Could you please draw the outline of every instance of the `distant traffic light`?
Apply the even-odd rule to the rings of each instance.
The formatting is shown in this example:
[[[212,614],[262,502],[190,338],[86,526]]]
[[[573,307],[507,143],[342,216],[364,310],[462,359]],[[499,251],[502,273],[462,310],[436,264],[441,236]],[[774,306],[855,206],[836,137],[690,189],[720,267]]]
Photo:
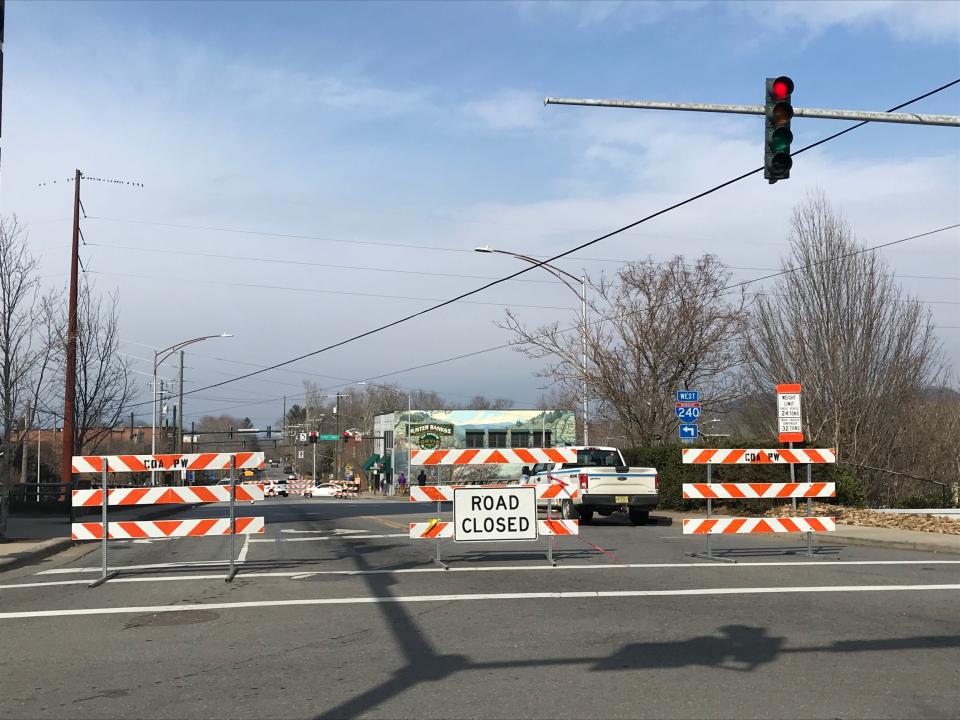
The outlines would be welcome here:
[[[345,443],[349,441],[351,437],[349,432],[345,431],[342,434],[342,439]]]
[[[314,443],[314,444],[318,442],[318,433],[315,431],[310,431],[309,436],[309,443]]]
[[[794,113],[791,101],[794,84],[788,76],[766,79],[765,114],[765,150],[764,177],[772,184],[780,180],[789,178],[792,165],[790,148],[793,138],[790,125]]]

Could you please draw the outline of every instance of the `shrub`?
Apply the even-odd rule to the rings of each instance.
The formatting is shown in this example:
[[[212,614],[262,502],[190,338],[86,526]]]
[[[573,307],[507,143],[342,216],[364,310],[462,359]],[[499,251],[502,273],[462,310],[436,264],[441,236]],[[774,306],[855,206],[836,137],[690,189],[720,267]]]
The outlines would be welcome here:
[[[836,502],[842,505],[852,507],[864,507],[866,503],[863,484],[853,471],[847,468],[833,465],[831,480],[836,483]]]
[[[683,465],[681,457],[681,445],[660,445],[626,449],[622,450],[625,460],[630,466],[653,467],[657,469],[659,477],[660,508],[682,510],[696,507],[692,502],[682,500],[682,483],[687,482],[696,482],[698,477],[702,475],[702,470],[698,472],[695,466]]]

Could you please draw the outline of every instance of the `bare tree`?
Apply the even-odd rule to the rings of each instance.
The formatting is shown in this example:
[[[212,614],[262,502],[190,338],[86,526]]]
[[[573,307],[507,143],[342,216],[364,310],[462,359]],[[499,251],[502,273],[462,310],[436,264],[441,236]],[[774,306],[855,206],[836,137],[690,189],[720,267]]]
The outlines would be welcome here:
[[[907,425],[922,403],[924,391],[937,384],[941,373],[940,351],[930,313],[903,291],[882,258],[875,253],[862,251],[841,214],[834,210],[822,193],[814,194],[793,210],[789,256],[782,265],[788,271],[770,293],[757,299],[748,345],[748,371],[754,387],[770,389],[777,382],[801,382],[804,390],[805,435],[813,442],[837,448],[839,459],[876,467],[896,467]]]
[[[129,371],[119,350],[118,317],[118,297],[115,293],[104,297],[97,294],[89,283],[82,282],[78,294],[78,321],[74,432],[74,446],[77,453],[94,453],[113,428],[123,423],[125,411],[135,394]],[[65,323],[61,317],[61,335],[60,340],[61,362],[65,361],[66,338]]]
[[[714,255],[705,255],[689,266],[680,255],[662,264],[650,260],[625,264],[614,280],[603,277],[591,285],[591,311],[601,321],[589,324],[587,376],[589,392],[596,404],[594,421],[626,439],[625,445],[649,445],[675,433],[677,424],[673,408],[673,391],[689,387],[702,391],[704,411],[723,412],[740,393],[736,370],[742,361],[742,335],[746,320],[745,295],[727,290],[730,274]],[[530,357],[549,359],[539,376],[552,379],[563,396],[576,397],[582,380],[580,322],[571,323],[572,329],[561,330],[559,323],[530,330],[509,310],[503,327],[512,331],[519,351]]]
[[[36,405],[33,390],[38,386],[34,381],[38,365],[42,364],[45,370],[48,348],[37,335],[42,323],[44,305],[39,296],[38,261],[29,253],[26,230],[15,216],[0,218],[0,415],[3,423],[2,446],[3,457],[0,466],[0,536],[6,535],[8,503],[15,449],[27,431],[29,419],[22,416],[28,401]]]

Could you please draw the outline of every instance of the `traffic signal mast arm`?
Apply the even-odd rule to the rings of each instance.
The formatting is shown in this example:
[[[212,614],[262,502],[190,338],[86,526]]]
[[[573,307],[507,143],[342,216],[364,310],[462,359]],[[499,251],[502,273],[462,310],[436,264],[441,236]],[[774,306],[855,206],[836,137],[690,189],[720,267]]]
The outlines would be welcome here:
[[[640,100],[594,99],[562,98],[547,97],[544,101],[544,105],[570,105],[701,112],[756,115],[765,115],[766,110],[764,105],[709,104],[701,103],[686,103]],[[960,127],[960,116],[848,110],[815,108],[794,108],[794,118],[813,118],[843,120]]]

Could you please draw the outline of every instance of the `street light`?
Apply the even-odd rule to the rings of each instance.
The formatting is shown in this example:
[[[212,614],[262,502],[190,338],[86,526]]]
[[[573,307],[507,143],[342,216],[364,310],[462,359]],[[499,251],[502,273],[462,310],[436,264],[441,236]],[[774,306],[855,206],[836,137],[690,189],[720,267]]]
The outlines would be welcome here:
[[[157,408],[157,371],[159,366],[176,351],[181,351],[180,381],[181,397],[179,412],[180,423],[182,428],[183,409],[182,404],[183,367],[182,362],[182,349],[189,345],[213,338],[221,338],[234,337],[231,333],[223,332],[217,335],[207,335],[179,342],[159,351],[155,351],[152,376],[153,380],[153,398],[151,444],[151,454],[156,454]],[[153,484],[155,470],[151,469],[151,484]]]
[[[581,300],[582,375],[583,431],[583,445],[589,445],[588,424],[587,333],[588,329],[587,320],[586,276],[584,275],[579,278],[560,268],[526,255],[492,248],[488,245],[475,247],[475,252],[491,254],[493,253],[511,256],[542,268],[556,277],[562,282]],[[579,291],[569,282],[568,278],[582,287]]]

